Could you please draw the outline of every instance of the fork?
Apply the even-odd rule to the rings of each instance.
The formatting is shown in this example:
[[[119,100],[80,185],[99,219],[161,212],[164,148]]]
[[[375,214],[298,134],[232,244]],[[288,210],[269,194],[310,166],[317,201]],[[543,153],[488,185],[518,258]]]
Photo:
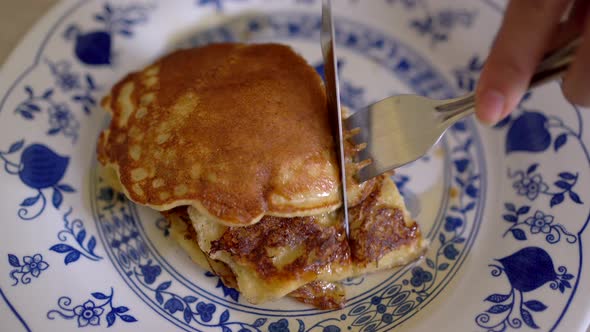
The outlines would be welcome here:
[[[475,93],[470,93],[458,98],[443,100],[436,100],[416,95],[400,95],[386,98],[352,114],[343,122],[348,132],[347,136],[356,146],[357,156],[358,178],[362,182],[416,160],[428,152],[431,147],[438,142],[448,128],[458,121],[474,113],[475,99]],[[565,72],[572,61],[580,40],[579,36],[562,47],[547,54],[538,66],[529,84],[529,89],[533,88],[559,77]]]

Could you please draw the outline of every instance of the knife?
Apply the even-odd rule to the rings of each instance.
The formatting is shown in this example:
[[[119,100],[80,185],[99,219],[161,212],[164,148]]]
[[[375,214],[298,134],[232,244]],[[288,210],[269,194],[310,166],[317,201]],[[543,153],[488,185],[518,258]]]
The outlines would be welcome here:
[[[331,0],[323,0],[322,5],[322,21],[320,37],[322,52],[324,63],[324,73],[329,113],[332,126],[333,134],[336,140],[337,154],[339,161],[342,198],[343,205],[342,205],[344,223],[347,239],[350,235],[348,211],[346,183],[345,162],[343,138],[343,132],[342,115],[340,103],[337,64],[335,55],[334,28],[331,10]]]

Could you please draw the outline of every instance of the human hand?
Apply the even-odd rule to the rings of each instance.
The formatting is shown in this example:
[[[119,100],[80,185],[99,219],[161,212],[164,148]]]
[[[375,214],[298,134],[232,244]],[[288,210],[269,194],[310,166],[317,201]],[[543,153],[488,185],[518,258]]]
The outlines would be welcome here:
[[[517,105],[528,88],[529,82],[544,54],[572,39],[577,35],[583,35],[573,62],[564,77],[562,88],[565,97],[573,103],[583,106],[590,106],[590,0],[512,0],[507,7],[503,21],[482,72],[476,91],[476,115],[483,123],[494,124],[509,114]],[[568,18],[564,21],[560,21],[571,4]]]

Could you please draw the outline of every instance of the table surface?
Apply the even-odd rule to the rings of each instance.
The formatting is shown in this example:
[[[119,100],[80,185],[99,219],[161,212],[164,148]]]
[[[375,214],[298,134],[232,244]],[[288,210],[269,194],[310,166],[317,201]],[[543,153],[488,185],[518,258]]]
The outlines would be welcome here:
[[[0,0],[0,64],[4,64],[6,59],[37,20],[43,16],[58,0]]]

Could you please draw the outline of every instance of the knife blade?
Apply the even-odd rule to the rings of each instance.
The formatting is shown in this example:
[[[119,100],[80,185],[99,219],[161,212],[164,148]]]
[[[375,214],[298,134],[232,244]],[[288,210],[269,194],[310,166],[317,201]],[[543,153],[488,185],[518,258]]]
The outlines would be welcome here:
[[[331,0],[323,0],[322,5],[322,20],[320,36],[321,46],[324,63],[324,73],[329,112],[331,120],[333,134],[337,148],[337,157],[339,161],[340,174],[342,197],[342,206],[344,223],[347,239],[350,236],[346,184],[345,160],[343,138],[343,133],[342,114],[340,104],[338,73],[335,51],[334,32],[333,18],[331,10]]]

